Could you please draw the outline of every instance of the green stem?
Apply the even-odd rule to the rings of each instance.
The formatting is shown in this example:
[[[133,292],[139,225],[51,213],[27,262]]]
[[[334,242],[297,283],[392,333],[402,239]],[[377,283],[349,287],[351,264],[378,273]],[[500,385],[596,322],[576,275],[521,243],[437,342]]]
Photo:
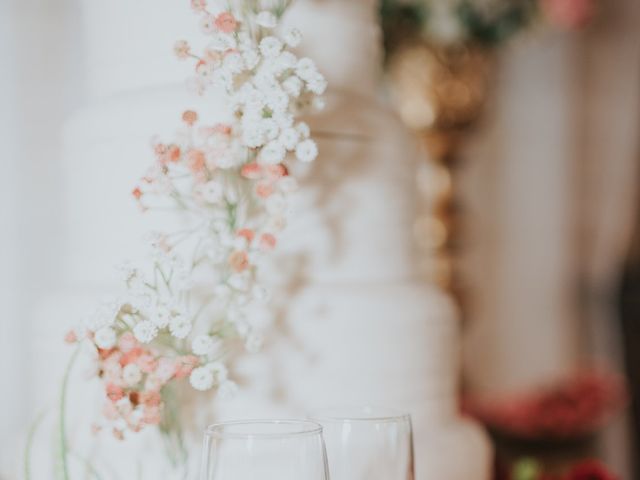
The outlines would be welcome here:
[[[36,418],[33,422],[28,432],[27,440],[25,448],[24,465],[24,476],[25,480],[31,480],[31,454],[35,435],[46,413],[44,410]]]
[[[68,385],[71,371],[80,351],[80,347],[78,347],[71,357],[64,374],[60,398],[59,417],[60,424],[59,425],[60,458],[62,469],[63,480],[70,480],[68,461],[68,442],[66,432],[66,406]]]

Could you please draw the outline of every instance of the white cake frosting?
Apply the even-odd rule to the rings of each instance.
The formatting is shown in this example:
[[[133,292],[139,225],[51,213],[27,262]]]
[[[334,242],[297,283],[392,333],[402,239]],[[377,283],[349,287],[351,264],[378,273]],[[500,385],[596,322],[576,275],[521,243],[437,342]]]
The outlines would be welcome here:
[[[327,110],[309,120],[322,152],[315,163],[296,172],[301,178],[301,191],[292,203],[291,221],[264,278],[274,284],[275,303],[279,306],[277,321],[261,354],[241,357],[234,370],[243,388],[232,402],[217,402],[215,414],[220,418],[303,414],[313,407],[368,404],[406,409],[414,415],[417,479],[482,480],[489,478],[489,450],[483,432],[457,414],[459,355],[456,310],[445,293],[419,280],[412,230],[416,207],[415,166],[419,158],[410,136],[377,98],[381,59],[375,0],[298,0],[284,21],[304,31],[302,53],[313,58],[330,82]],[[199,106],[199,100],[186,93],[183,80],[190,70],[169,55],[174,41],[182,37],[198,44],[197,20],[184,0],[84,0],[89,105],[70,119],[64,130],[67,248],[62,254],[60,288],[42,306],[42,322],[49,326],[34,331],[44,336],[40,347],[59,360],[63,353],[48,345],[78,318],[70,316],[70,304],[87,304],[112,290],[113,266],[125,258],[137,258],[145,250],[141,237],[154,226],[167,226],[166,217],[139,213],[129,193],[152,159],[148,142],[154,134],[170,138],[184,109]],[[38,380],[38,390],[52,387],[52,379],[43,373]],[[213,113],[222,106],[212,97],[207,108]]]

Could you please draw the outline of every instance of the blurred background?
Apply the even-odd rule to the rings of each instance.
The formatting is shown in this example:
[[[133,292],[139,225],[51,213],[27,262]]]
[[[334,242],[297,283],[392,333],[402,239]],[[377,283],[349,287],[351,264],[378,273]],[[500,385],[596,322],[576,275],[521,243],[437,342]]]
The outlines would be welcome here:
[[[540,21],[496,42],[464,37],[454,49],[426,35],[398,39],[393,33],[395,22],[422,22],[407,5],[387,5],[389,98],[405,121],[425,143],[425,166],[420,176],[425,194],[425,213],[416,223],[416,230],[437,260],[424,267],[459,298],[464,318],[464,392],[469,411],[487,423],[494,434],[501,462],[530,457],[544,459],[564,445],[569,458],[597,457],[623,478],[640,478],[632,469],[638,452],[633,441],[640,423],[634,421],[633,406],[640,388],[640,216],[638,195],[640,112],[640,1],[611,0],[599,3],[588,19],[567,26]],[[60,140],[62,123],[87,100],[79,4],[74,0],[0,0],[0,138],[3,170],[0,174],[0,377],[0,465],[9,463],[7,446],[21,441],[39,406],[29,390],[30,378],[47,363],[33,339],[34,306],[56,285],[60,246],[64,244]],[[624,374],[631,402],[621,400],[616,373]],[[585,418],[602,414],[602,421],[583,427],[572,428]],[[584,414],[567,420],[568,413],[584,407]],[[595,406],[583,406],[579,399],[594,399]],[[553,427],[566,424],[568,431],[556,432]],[[422,109],[406,108],[407,102]]]

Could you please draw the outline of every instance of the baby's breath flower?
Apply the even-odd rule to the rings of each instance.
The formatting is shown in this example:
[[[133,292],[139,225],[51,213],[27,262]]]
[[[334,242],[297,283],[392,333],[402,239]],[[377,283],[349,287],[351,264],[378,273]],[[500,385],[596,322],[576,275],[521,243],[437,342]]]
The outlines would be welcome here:
[[[133,332],[136,339],[142,343],[147,344],[149,343],[157,336],[158,330],[156,326],[153,322],[146,320],[140,322],[134,327]]]
[[[283,145],[287,150],[292,151],[296,148],[299,140],[299,134],[295,129],[291,128],[285,128],[281,133],[279,139],[279,143]]]
[[[328,85],[310,58],[299,59],[290,49],[300,45],[301,37],[299,30],[288,30],[281,39],[274,35],[279,21],[270,6],[261,1],[263,11],[242,13],[215,1],[189,0],[210,43],[198,54],[186,40],[175,42],[174,51],[179,60],[193,59],[195,72],[187,81],[189,90],[201,96],[213,87],[227,97],[230,113],[224,124],[207,124],[206,113],[187,110],[182,116],[181,128],[171,142],[156,138],[152,143],[155,162],[134,189],[134,196],[143,208],[177,205],[183,214],[184,229],[173,233],[158,233],[149,240],[154,252],[148,267],[126,268],[123,274],[126,291],[120,300],[103,304],[87,321],[86,335],[75,331],[67,340],[76,342],[82,337],[91,338],[99,351],[95,351],[96,372],[101,372],[108,402],[103,423],[120,438],[129,430],[138,431],[146,425],[158,425],[162,420],[163,404],[162,389],[172,381],[187,378],[194,389],[205,391],[216,387],[219,397],[231,396],[238,387],[228,379],[227,367],[219,359],[225,351],[226,335],[243,340],[248,351],[256,351],[263,340],[248,321],[261,323],[248,309],[270,297],[256,278],[270,252],[277,246],[279,233],[284,229],[291,196],[298,184],[290,172],[287,155],[292,151],[299,162],[312,162],[319,154],[308,125],[295,119],[301,109],[320,108],[320,96]],[[224,332],[220,336],[192,333],[197,317],[204,332]]]
[[[306,57],[299,60],[296,66],[295,72],[300,78],[308,82],[318,75],[318,72],[315,63],[310,58],[306,58]]]
[[[201,391],[206,391],[212,388],[214,384],[214,375],[210,369],[206,367],[198,367],[193,370],[190,375],[189,380],[194,389]]]
[[[187,41],[183,40],[178,40],[174,46],[174,52],[176,56],[180,59],[185,59],[189,57],[190,53],[190,47]]]
[[[142,379],[142,373],[139,367],[135,364],[129,364],[123,368],[122,376],[124,383],[128,386],[133,386],[139,383]]]
[[[280,142],[276,141],[271,141],[261,150],[260,159],[261,162],[268,165],[275,165],[280,163],[283,161],[286,154],[286,149]]]
[[[192,329],[192,324],[186,316],[182,315],[176,315],[170,322],[169,327],[171,334],[175,337],[179,339],[183,339],[188,336]]]
[[[271,29],[276,27],[277,23],[277,19],[274,14],[269,11],[261,11],[256,17],[256,23],[261,26],[267,28]]]
[[[290,47],[295,48],[299,46],[302,40],[302,34],[298,29],[294,28],[287,31],[284,37],[286,44]]]
[[[277,37],[271,36],[267,36],[261,40],[259,48],[262,55],[268,58],[273,58],[277,56],[282,51],[283,45],[281,41]]]
[[[117,339],[116,332],[112,328],[108,327],[103,327],[96,331],[94,335],[94,342],[99,348],[107,350],[112,348],[115,346]]]
[[[298,159],[302,162],[307,163],[311,162],[315,160],[318,154],[318,149],[316,143],[312,140],[308,139],[299,143],[296,148],[295,152]]]
[[[216,348],[216,343],[212,337],[208,335],[201,335],[193,339],[192,345],[192,349],[193,353],[197,355],[204,356],[212,355]]]

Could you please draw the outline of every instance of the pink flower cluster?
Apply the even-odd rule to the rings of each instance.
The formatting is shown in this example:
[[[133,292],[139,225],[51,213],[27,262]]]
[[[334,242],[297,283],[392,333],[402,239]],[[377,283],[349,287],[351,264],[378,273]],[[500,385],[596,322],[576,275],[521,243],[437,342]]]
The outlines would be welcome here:
[[[109,349],[97,348],[98,360],[98,376],[104,383],[105,402],[103,413],[106,423],[96,424],[95,430],[101,430],[105,425],[110,427],[116,438],[123,439],[125,431],[140,432],[146,425],[157,425],[161,424],[164,405],[162,390],[170,381],[188,378],[192,371],[199,366],[200,362],[197,356],[187,355],[170,357],[164,356],[156,349],[140,343],[131,332],[126,332],[119,337],[116,347]],[[67,341],[72,342],[77,340],[74,333],[68,335]]]
[[[152,349],[139,343],[130,331],[120,337],[116,347],[108,350],[98,349],[99,377],[104,381],[106,402],[103,411],[105,419],[109,421],[114,435],[118,438],[123,438],[125,430],[138,432],[148,425],[158,425],[162,420],[163,401],[161,390],[170,380],[187,378],[199,363],[198,357],[192,355],[178,356],[173,358],[161,356]]]

